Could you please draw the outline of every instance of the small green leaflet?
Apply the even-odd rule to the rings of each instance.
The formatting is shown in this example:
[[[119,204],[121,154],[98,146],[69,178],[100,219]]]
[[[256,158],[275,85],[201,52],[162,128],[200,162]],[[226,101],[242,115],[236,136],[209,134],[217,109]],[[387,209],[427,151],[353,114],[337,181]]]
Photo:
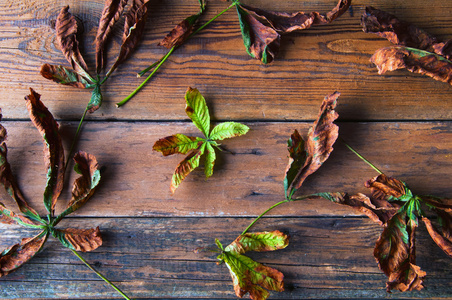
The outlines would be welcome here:
[[[176,153],[183,154],[188,154],[186,158],[178,164],[172,178],[170,189],[173,194],[189,173],[199,166],[202,154],[206,153],[204,164],[206,179],[213,175],[213,170],[216,158],[215,148],[221,146],[216,141],[243,135],[247,133],[249,129],[246,125],[234,122],[227,122],[221,123],[214,127],[210,133],[210,116],[208,108],[204,98],[197,89],[193,89],[189,87],[185,95],[186,105],[186,112],[188,116],[194,124],[203,134],[204,138],[189,136],[182,134],[175,134],[158,140],[153,146],[153,150],[160,152],[165,156],[171,155]]]
[[[283,285],[283,280],[284,276],[280,271],[261,264],[242,254],[251,251],[272,251],[282,249],[288,246],[288,236],[276,230],[271,232],[248,233],[241,235],[232,243],[225,248],[221,244],[217,238],[215,242],[222,253],[217,257],[220,262],[217,264],[225,263],[229,270],[232,278],[235,292],[238,297],[242,297],[246,294],[249,293],[251,299],[256,300],[266,300],[269,296],[269,290],[278,291],[280,292],[284,290]]]

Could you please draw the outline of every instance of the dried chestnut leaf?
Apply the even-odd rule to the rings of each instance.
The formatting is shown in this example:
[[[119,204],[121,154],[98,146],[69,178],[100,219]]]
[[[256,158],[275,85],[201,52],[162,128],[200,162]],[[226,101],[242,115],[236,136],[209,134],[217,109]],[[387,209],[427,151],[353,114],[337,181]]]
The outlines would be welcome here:
[[[43,77],[47,79],[52,80],[57,83],[72,86],[78,88],[89,88],[93,85],[89,81],[77,73],[72,70],[60,65],[56,65],[44,64],[41,68],[40,72]]]
[[[25,97],[31,120],[43,137],[45,144],[45,157],[47,172],[47,184],[44,193],[44,204],[48,212],[53,215],[56,203],[63,187],[65,167],[64,166],[64,151],[58,129],[58,125],[52,115],[40,100],[40,95],[30,88],[31,94]]]
[[[339,0],[337,6],[331,11],[324,15],[317,12],[306,13],[302,12],[292,13],[278,12],[268,11],[241,4],[236,5],[241,28],[243,40],[248,54],[253,57],[260,60],[264,63],[270,63],[278,53],[280,45],[280,36],[293,31],[306,29],[314,25],[326,24],[330,23],[347,11],[351,3],[351,0]]]
[[[120,52],[114,64],[110,70],[110,73],[117,68],[118,65],[128,58],[138,45],[145,28],[146,21],[150,4],[150,0],[133,0],[131,7],[125,15],[125,21],[123,35],[123,39],[122,44],[120,48]]]
[[[452,86],[452,62],[444,57],[430,52],[413,48],[403,47],[388,47],[377,50],[370,60],[377,66],[379,75],[386,72],[404,68],[411,72],[426,75],[436,80],[451,84]]]
[[[96,69],[98,74],[104,66],[104,58],[105,54],[104,51],[105,45],[115,23],[119,20],[126,5],[129,0],[106,0],[104,6],[99,22],[99,25],[95,42],[96,42]]]
[[[69,228],[62,230],[54,230],[53,234],[64,246],[70,249],[77,251],[85,252],[92,251],[96,249],[102,245],[102,239],[100,233],[99,227],[93,229],[79,229]]]
[[[286,197],[290,199],[294,192],[300,188],[306,178],[313,173],[326,161],[333,150],[333,146],[338,136],[338,126],[333,123],[338,117],[335,109],[340,93],[336,92],[329,96],[325,97],[321,106],[319,116],[310,129],[308,135],[307,140],[304,142],[300,135],[295,131],[288,143],[289,154],[290,156],[288,167],[286,169],[286,175],[284,181]]]
[[[72,16],[68,11],[70,6],[65,6],[60,12],[57,18],[55,26],[56,32],[57,41],[59,45],[61,50],[75,71],[80,74],[83,74],[87,72],[88,68],[80,52],[79,47],[79,43],[77,39],[77,22],[74,16]]]
[[[217,239],[216,242],[222,253],[217,257],[220,262],[217,264],[225,263],[229,270],[232,278],[235,292],[238,297],[243,297],[247,292],[252,300],[266,300],[269,296],[269,291],[276,291],[280,292],[284,290],[283,285],[284,276],[280,271],[261,264],[253,260],[246,256],[242,255],[248,251],[272,251],[282,249],[288,246],[288,236],[278,231],[270,232],[247,233],[238,237],[235,241],[225,248],[221,244]]]

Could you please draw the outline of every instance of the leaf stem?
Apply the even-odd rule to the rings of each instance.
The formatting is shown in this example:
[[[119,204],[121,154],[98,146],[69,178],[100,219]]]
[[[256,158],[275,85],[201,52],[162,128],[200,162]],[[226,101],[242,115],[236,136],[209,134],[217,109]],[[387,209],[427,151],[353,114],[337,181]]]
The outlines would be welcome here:
[[[173,51],[180,46],[173,46],[168,52],[168,53],[159,60],[137,74],[137,77],[141,77],[150,70],[155,67],[153,71],[135,90],[124,99],[120,102],[116,104],[118,108],[123,105],[129,101],[132,97],[138,93],[141,89],[153,76],[160,67],[167,59],[171,55]],[[215,20],[220,16],[239,3],[239,1],[234,1],[232,4],[201,26],[191,33],[186,40],[190,39],[193,36],[198,33]],[[109,75],[110,71],[107,73],[107,77],[100,83],[102,84]],[[203,6],[202,9],[203,11]]]
[[[158,70],[164,62],[165,62],[175,49],[175,46],[173,46],[168,52],[161,60],[155,68],[141,84],[130,94],[124,99],[120,102],[115,105],[118,107],[119,107],[127,103],[134,95],[138,93],[141,88],[149,81]]]
[[[359,157],[361,159],[374,169],[376,171],[380,174],[383,174],[383,172],[382,172],[368,160],[365,158],[349,145],[341,138],[339,139],[344,143],[346,147]]]
[[[65,166],[65,172],[67,168],[67,167],[69,163],[74,149],[78,139],[83,122],[88,111],[88,106],[87,106],[80,120],[73,140],[68,154]]]
[[[110,281],[106,278],[100,273],[96,270],[76,251],[72,249],[70,249],[88,268],[94,272],[102,279],[118,292],[118,293],[126,299],[128,300],[132,300],[124,293],[116,286]]]
[[[273,205],[266,210],[262,213],[249,224],[246,228],[241,234],[242,235],[244,235],[258,220],[270,211],[280,205],[291,201],[288,200],[286,199],[284,200],[279,202]]]

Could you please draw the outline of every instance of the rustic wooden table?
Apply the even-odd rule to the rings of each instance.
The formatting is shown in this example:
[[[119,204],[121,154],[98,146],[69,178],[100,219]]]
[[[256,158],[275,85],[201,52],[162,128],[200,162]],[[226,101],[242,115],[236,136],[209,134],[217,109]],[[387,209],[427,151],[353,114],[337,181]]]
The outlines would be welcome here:
[[[81,228],[100,227],[105,243],[95,251],[83,254],[86,260],[133,298],[201,298],[214,299],[235,297],[227,267],[216,265],[216,254],[194,252],[194,248],[214,245],[214,238],[228,244],[264,209],[283,199],[283,178],[287,160],[286,142],[294,128],[304,133],[316,117],[323,97],[337,90],[341,93],[338,103],[340,135],[387,174],[406,181],[416,193],[452,197],[452,85],[401,70],[381,76],[368,59],[376,49],[391,45],[388,41],[361,31],[360,18],[367,4],[387,11],[445,40],[452,37],[452,0],[353,0],[352,9],[330,25],[316,27],[283,37],[281,50],[275,62],[265,65],[247,55],[241,39],[239,24],[234,10],[229,11],[174,53],[152,81],[124,107],[117,109],[114,105],[142,81],[134,75],[166,52],[156,44],[172,27],[189,14],[197,11],[197,0],[154,1],[141,46],[113,75],[104,88],[104,102],[100,110],[88,116],[77,148],[95,154],[103,170],[101,184],[95,195],[85,206],[62,223]],[[285,250],[251,255],[258,260],[279,269],[285,274],[286,292],[271,294],[272,299],[340,298],[446,298],[452,295],[452,261],[434,243],[422,225],[417,234],[417,263],[427,274],[423,291],[386,294],[384,277],[373,257],[373,247],[382,229],[363,215],[324,200],[308,200],[280,206],[257,224],[252,231],[280,230],[291,235],[290,245]],[[1,0],[0,5],[0,104],[8,133],[9,159],[27,200],[44,215],[41,196],[45,183],[41,137],[30,122],[23,98],[31,87],[42,95],[42,100],[59,121],[66,147],[71,143],[79,119],[89,98],[89,91],[58,85],[41,77],[38,70],[43,63],[68,64],[56,46],[54,30],[49,26],[64,5],[70,5],[70,11],[83,21],[85,36],[83,48],[89,66],[94,66],[94,38],[103,4],[102,0],[63,1],[49,0]],[[198,134],[184,112],[184,94],[188,86],[198,88],[207,100],[214,122],[234,120],[247,124],[252,130],[245,136],[224,141],[223,145],[234,153],[220,152],[213,177],[206,181],[202,169],[193,172],[173,196],[169,190],[171,174],[182,156],[164,157],[151,149],[157,139],[175,133]],[[51,237],[42,252],[17,271],[0,279],[0,298],[118,298],[117,294],[56,240]],[[377,174],[338,142],[329,160],[304,184],[304,193],[327,191],[367,192],[362,183]],[[249,0],[248,4],[275,11],[328,11],[338,3],[334,0],[298,1]],[[1,224],[0,245],[3,249],[29,235],[31,230]],[[205,21],[229,5],[225,1],[210,0]],[[119,27],[114,33],[111,58],[117,54],[121,36]],[[13,208],[13,203],[3,189],[0,193],[1,202]],[[60,199],[70,199],[69,187]],[[66,201],[60,201],[59,211]]]

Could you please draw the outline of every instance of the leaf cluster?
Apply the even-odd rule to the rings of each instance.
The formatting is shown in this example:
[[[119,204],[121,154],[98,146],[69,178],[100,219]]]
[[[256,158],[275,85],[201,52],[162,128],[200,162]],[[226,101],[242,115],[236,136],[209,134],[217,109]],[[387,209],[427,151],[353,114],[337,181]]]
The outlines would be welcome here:
[[[431,77],[436,80],[452,84],[452,39],[446,42],[442,42],[432,35],[404,21],[399,20],[396,16],[369,6],[366,10],[362,17],[361,22],[364,32],[370,32],[387,39],[397,46],[388,47],[377,50],[371,58],[371,62],[377,66],[379,74],[400,69],[406,69],[411,72],[423,74]]]
[[[88,67],[79,49],[79,43],[77,39],[79,32],[76,18],[69,11],[69,6],[64,7],[60,12],[56,20],[55,26],[56,32],[56,40],[62,52],[71,65],[72,69],[59,65],[44,64],[41,68],[41,75],[60,84],[67,85],[79,88],[88,88],[93,89],[87,109],[91,113],[97,110],[102,104],[102,95],[100,87],[117,67],[130,56],[137,46],[143,34],[150,5],[150,0],[133,0],[127,12],[123,14],[125,8],[129,0],[106,0],[99,22],[99,25],[95,41],[96,47],[96,78],[92,77],[89,73]],[[107,73],[103,80],[100,79],[100,73],[105,65],[106,45],[114,27],[123,15],[124,23],[122,41],[119,53],[114,63]]]
[[[74,169],[80,176],[75,180],[72,191],[72,197],[64,211],[56,217],[54,213],[55,206],[63,188],[65,168],[64,163],[64,151],[58,129],[58,125],[52,115],[40,100],[40,95],[30,88],[31,94],[25,98],[31,120],[42,136],[45,144],[45,158],[47,173],[47,181],[43,197],[44,205],[48,213],[47,218],[43,218],[26,201],[16,181],[7,158],[7,147],[6,143],[7,133],[5,128],[0,124],[0,181],[8,193],[17,204],[23,215],[17,214],[0,202],[0,223],[14,224],[36,229],[40,232],[33,237],[25,238],[19,243],[14,245],[0,253],[0,277],[6,275],[20,267],[41,250],[49,235],[54,235],[65,247],[78,251],[91,251],[102,245],[102,240],[99,228],[83,229],[68,228],[64,229],[55,228],[59,222],[66,216],[77,210],[87,202],[93,194],[100,180],[100,174],[97,161],[93,155],[80,151],[74,155],[75,165]]]
[[[170,189],[174,193],[186,176],[198,166],[202,155],[206,153],[204,166],[206,179],[213,175],[213,170],[216,158],[215,148],[220,149],[218,141],[246,134],[249,129],[247,126],[236,122],[224,122],[217,125],[210,131],[210,116],[208,108],[204,98],[197,89],[188,88],[185,96],[186,104],[185,112],[192,121],[195,126],[203,133],[204,137],[187,136],[182,134],[176,134],[158,140],[153,146],[153,150],[160,152],[165,156],[171,155],[176,153],[183,154],[189,153],[186,158],[179,163],[172,177]]]

